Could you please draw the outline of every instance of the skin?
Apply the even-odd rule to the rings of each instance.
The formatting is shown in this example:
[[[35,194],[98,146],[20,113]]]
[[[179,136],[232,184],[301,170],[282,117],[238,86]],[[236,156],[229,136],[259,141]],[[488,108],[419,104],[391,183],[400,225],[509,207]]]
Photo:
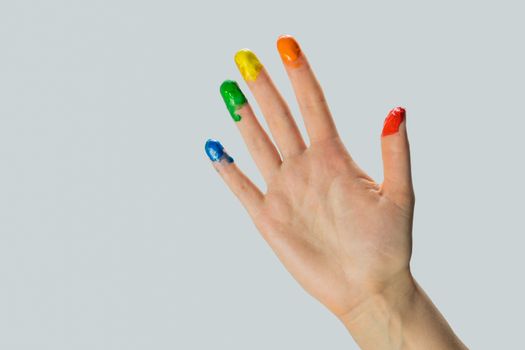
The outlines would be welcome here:
[[[273,142],[261,126],[248,102],[235,111],[242,117],[236,124],[251,154],[267,185],[266,193],[261,192],[241,171],[235,163],[219,160],[212,163],[225,182],[242,203],[262,235],[287,269],[303,288],[328,308],[346,327],[362,349],[466,349],[439,312],[413,278],[410,269],[413,212],[415,199],[411,180],[409,146],[406,128],[406,118],[392,131],[381,137],[384,172],[384,182],[378,183],[368,176],[354,161],[339,136],[321,88],[304,54],[293,37],[285,36],[278,40],[278,49],[294,90],[308,135],[309,145],[305,142],[289,109],[263,66],[256,59],[254,67],[242,66],[241,72],[249,71],[246,82],[262,112],[273,138]],[[247,56],[254,62],[252,55],[243,51],[242,55]],[[287,47],[294,52],[286,52]]]

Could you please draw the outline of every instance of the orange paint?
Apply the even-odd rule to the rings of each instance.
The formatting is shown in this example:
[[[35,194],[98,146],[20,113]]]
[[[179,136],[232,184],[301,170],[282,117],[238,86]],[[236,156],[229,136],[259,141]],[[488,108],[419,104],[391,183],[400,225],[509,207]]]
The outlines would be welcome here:
[[[283,62],[290,67],[297,67],[301,65],[301,60],[298,59],[302,56],[302,52],[300,47],[296,40],[290,35],[281,35],[277,41],[277,47]]]
[[[396,107],[390,111],[384,122],[383,132],[381,136],[386,136],[394,134],[398,132],[400,124],[404,121],[406,113],[405,109],[401,107]]]

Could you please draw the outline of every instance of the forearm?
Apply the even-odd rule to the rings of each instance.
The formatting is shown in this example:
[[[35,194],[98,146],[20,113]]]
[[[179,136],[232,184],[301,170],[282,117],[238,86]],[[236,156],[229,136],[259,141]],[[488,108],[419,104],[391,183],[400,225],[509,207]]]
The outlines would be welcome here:
[[[340,318],[346,327],[363,350],[378,349],[445,349],[449,350],[462,349],[467,349],[455,334],[444,318],[425,293],[408,273],[397,284],[365,301],[349,314]]]

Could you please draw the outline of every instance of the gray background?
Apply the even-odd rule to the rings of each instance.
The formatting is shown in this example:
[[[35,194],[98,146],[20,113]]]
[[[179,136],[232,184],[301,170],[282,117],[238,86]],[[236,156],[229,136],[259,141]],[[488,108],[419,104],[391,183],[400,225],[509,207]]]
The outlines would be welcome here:
[[[151,1],[17,1],[2,0],[0,10],[0,349],[357,349],[341,324],[295,283],[257,233],[242,208],[216,174],[202,151],[206,137],[220,138],[242,168],[260,185],[261,180],[220,98],[217,87],[224,78],[240,79],[232,58],[237,49],[248,46],[257,53],[297,112],[293,96],[275,48],[275,38],[282,33],[296,34],[322,82],[341,133],[357,162],[380,182],[381,178],[379,135],[385,113],[395,105],[407,106],[417,199],[413,267],[415,275],[463,340],[474,349],[525,348],[522,337],[524,308],[523,150],[525,61],[523,7],[517,2],[444,1],[429,3],[419,1],[347,2],[221,1],[203,2]]]

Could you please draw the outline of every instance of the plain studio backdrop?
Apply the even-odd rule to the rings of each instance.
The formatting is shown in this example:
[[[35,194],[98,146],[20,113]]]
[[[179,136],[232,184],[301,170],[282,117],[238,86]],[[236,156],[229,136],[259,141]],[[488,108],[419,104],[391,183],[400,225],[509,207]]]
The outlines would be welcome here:
[[[243,209],[210,165],[202,147],[208,137],[220,139],[241,167],[260,185],[264,185],[218,93],[223,79],[236,79],[247,92],[232,57],[240,47],[255,50],[299,118],[295,100],[274,44],[278,34],[287,33],[297,36],[321,81],[343,139],[359,165],[381,182],[380,131],[388,109],[398,105],[407,107],[417,205],[415,214],[413,272],[464,342],[474,349],[523,349],[523,316],[525,312],[523,200],[524,157],[524,7],[517,1],[500,1],[487,4],[478,1],[402,2],[212,1],[1,1],[0,8],[0,349],[358,349],[339,321],[297,285],[264,242]]]

